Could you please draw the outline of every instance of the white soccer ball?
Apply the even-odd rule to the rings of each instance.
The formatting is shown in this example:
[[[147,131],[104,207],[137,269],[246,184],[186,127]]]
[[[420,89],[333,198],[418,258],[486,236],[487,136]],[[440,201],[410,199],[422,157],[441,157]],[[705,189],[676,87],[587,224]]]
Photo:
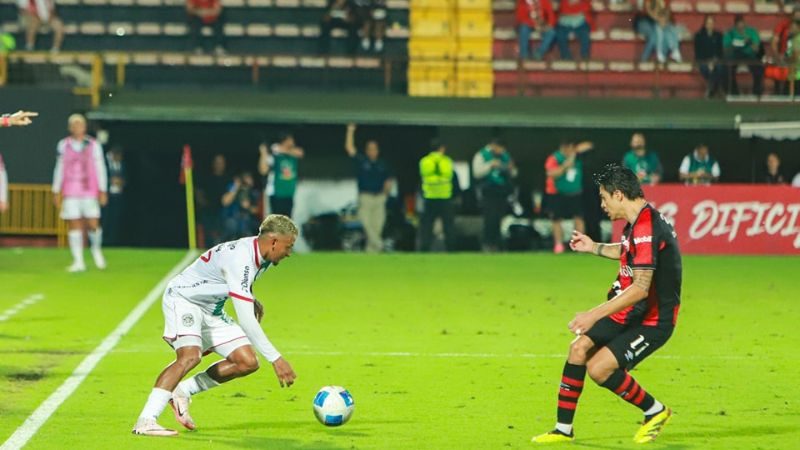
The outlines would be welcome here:
[[[345,388],[338,386],[325,386],[319,390],[314,399],[313,403],[313,407],[316,418],[324,425],[329,426],[338,426],[342,425],[348,421],[353,413],[354,405],[354,401],[352,396]]]

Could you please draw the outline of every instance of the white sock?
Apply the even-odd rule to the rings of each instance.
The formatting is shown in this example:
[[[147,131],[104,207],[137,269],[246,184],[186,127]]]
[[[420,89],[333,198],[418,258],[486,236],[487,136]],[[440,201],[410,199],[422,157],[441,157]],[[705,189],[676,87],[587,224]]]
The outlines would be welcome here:
[[[569,436],[572,432],[573,426],[574,425],[570,424],[557,423],[555,427],[555,429]]]
[[[89,239],[91,246],[92,251],[100,251],[102,246],[102,228],[97,227],[97,229],[88,233]]]
[[[173,394],[169,391],[158,388],[153,388],[143,409],[139,417],[141,419],[157,419],[166,406]]]
[[[660,412],[664,409],[664,405],[657,400],[655,400],[654,404],[648,410],[644,412],[645,416],[651,416],[656,414]]]
[[[196,394],[210,389],[220,385],[221,384],[214,380],[205,372],[200,372],[194,376],[181,382],[176,389],[179,395],[189,397]]]
[[[70,250],[73,257],[74,264],[79,265],[84,265],[83,251],[83,230],[69,230],[68,233],[68,241]]]

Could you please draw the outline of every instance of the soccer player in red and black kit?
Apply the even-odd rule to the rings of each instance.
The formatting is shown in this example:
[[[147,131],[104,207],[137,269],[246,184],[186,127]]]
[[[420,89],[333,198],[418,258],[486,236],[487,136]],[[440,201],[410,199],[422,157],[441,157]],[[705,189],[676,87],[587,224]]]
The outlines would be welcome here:
[[[586,374],[599,385],[606,388],[644,412],[644,423],[634,436],[634,442],[643,443],[654,441],[671,416],[671,410],[645,391],[629,373],[631,369],[667,342],[674,329],[680,303],[681,277],[681,258],[675,232],[672,227],[656,209],[646,201],[638,179],[632,171],[617,165],[610,165],[594,177],[601,197],[601,206],[611,220],[627,220],[620,243],[612,244],[596,243],[580,232],[574,232],[569,246],[574,250],[621,261],[618,275],[608,294],[608,301],[586,312],[578,313],[568,326],[577,336],[571,344],[561,380],[558,398],[557,421],[555,430],[532,438],[534,443],[554,443],[574,440],[573,419]]]

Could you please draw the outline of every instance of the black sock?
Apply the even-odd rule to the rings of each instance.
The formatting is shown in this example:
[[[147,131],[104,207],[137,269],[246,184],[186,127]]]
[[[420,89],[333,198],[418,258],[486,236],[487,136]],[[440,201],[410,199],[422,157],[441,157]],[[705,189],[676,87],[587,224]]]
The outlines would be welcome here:
[[[557,422],[561,424],[565,424],[572,425],[578,400],[581,394],[583,388],[586,369],[586,365],[575,365],[567,362],[564,367],[558,397]]]

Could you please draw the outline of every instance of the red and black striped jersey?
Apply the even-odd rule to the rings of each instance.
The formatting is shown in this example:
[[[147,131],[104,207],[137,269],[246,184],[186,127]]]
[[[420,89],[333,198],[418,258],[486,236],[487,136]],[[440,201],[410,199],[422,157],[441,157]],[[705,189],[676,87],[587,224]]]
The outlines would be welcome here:
[[[654,270],[653,278],[647,297],[635,304],[610,316],[612,320],[622,324],[641,324],[647,326],[664,326],[671,327],[675,325],[679,308],[682,276],[682,268],[681,257],[676,234],[673,228],[667,221],[649,202],[642,209],[633,224],[628,223],[622,232],[620,264],[618,276],[608,294],[609,301],[633,284],[633,270]]]

